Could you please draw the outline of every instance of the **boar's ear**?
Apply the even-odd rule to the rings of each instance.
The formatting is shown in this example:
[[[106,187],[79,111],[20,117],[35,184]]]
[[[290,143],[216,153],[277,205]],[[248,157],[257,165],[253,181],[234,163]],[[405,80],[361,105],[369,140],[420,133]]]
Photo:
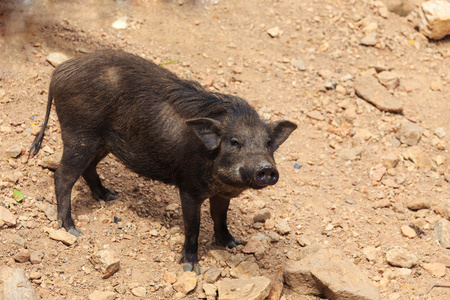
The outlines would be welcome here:
[[[289,121],[279,121],[269,124],[272,138],[272,147],[274,151],[282,144],[297,127],[298,126],[294,123]]]
[[[221,129],[220,131],[221,123],[218,121],[213,119],[207,118],[199,118],[197,119],[191,119],[186,121],[186,124],[191,127],[209,150],[213,150],[217,148],[221,141]]]

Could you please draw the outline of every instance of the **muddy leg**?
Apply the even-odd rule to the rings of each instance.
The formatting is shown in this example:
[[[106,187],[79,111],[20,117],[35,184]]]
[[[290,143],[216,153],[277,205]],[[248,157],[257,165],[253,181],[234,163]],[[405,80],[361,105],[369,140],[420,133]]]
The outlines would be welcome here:
[[[105,150],[101,149],[97,154],[93,161],[89,165],[84,171],[82,175],[89,187],[95,199],[101,199],[105,201],[115,200],[116,198],[115,193],[104,187],[102,184],[96,169],[97,164],[109,153]]]
[[[225,198],[218,196],[214,196],[210,198],[210,212],[214,223],[215,239],[217,244],[230,248],[234,248],[238,245],[242,244],[239,240],[235,239],[230,233],[227,226],[227,213],[230,201],[230,199]]]

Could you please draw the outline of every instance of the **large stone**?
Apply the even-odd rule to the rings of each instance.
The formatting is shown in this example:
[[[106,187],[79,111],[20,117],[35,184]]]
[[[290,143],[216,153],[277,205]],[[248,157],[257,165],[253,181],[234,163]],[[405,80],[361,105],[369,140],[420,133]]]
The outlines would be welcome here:
[[[33,300],[37,299],[36,294],[31,284],[28,280],[23,270],[15,268],[11,268],[4,265],[0,269],[0,299],[9,300]]]
[[[267,278],[263,277],[254,277],[250,278],[230,279],[225,279],[221,281],[217,284],[218,288],[218,300],[240,300],[244,299],[249,300],[264,300],[269,294],[271,285],[271,281]]]
[[[421,137],[422,131],[422,130],[420,126],[407,120],[402,120],[396,124],[396,136],[400,141],[401,143],[406,144],[410,146],[416,145],[419,141]]]
[[[177,291],[182,293],[185,295],[189,293],[190,291],[194,290],[197,285],[197,277],[195,272],[185,272],[178,278],[177,282],[173,285],[173,288]]]
[[[97,290],[88,295],[88,299],[91,300],[112,300],[116,299],[118,295],[116,293],[109,291],[99,291]]]
[[[90,256],[89,260],[93,264],[95,269],[99,270],[103,274],[102,278],[104,279],[108,278],[118,271],[120,268],[120,263],[119,259],[117,259],[114,253],[108,250],[103,250],[97,252]]]
[[[77,239],[75,236],[62,229],[57,230],[51,229],[48,230],[49,236],[50,238],[55,240],[60,241],[69,246],[75,243]]]
[[[402,103],[389,93],[378,81],[378,80],[371,75],[365,75],[359,77],[355,79],[354,88],[358,96],[372,104],[381,110],[390,112],[401,113],[403,110]]]
[[[434,229],[435,233],[438,240],[442,247],[449,249],[450,249],[450,221],[449,221],[445,219],[441,219],[435,224]]]
[[[284,273],[284,278],[287,285],[291,287],[294,291],[303,295],[313,294],[316,295],[322,295],[330,299],[380,299],[379,291],[376,287],[359,268],[348,259],[342,251],[334,249],[322,249],[299,261],[291,261],[286,265]]]
[[[395,247],[386,252],[386,258],[388,262],[390,265],[405,268],[411,268],[415,266],[419,263],[419,260],[416,255],[400,247]]]
[[[0,220],[5,224],[10,227],[13,226],[15,226],[17,221],[16,217],[6,208],[2,206],[0,206]]]
[[[429,38],[437,40],[443,38],[450,33],[450,2],[445,0],[434,0],[430,1],[426,1],[419,7],[418,12],[417,25],[420,32]]]

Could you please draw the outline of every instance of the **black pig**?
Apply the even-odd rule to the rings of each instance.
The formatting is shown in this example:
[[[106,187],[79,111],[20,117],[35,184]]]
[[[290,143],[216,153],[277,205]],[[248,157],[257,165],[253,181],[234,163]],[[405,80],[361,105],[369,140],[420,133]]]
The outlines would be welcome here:
[[[234,247],[241,243],[231,235],[227,227],[227,215],[230,199],[237,196],[247,188],[259,189],[277,183],[279,176],[272,154],[288,137],[297,126],[290,121],[280,121],[267,124],[262,121],[255,110],[244,100],[239,97],[206,91],[199,83],[181,79],[170,71],[140,57],[120,51],[105,50],[68,60],[55,69],[50,85],[45,120],[30,149],[30,156],[36,155],[40,149],[53,100],[59,120],[64,148],[61,163],[54,174],[58,224],[77,237],[82,232],[75,227],[71,214],[71,190],[78,178],[83,176],[94,196],[107,201],[116,198],[114,193],[103,186],[97,173],[96,166],[109,152],[115,155],[129,168],[137,174],[178,186],[180,194],[185,230],[185,240],[181,258],[184,262],[184,270],[199,272],[197,253],[201,206],[206,198],[210,198],[210,210],[213,221],[216,242],[227,247]]]

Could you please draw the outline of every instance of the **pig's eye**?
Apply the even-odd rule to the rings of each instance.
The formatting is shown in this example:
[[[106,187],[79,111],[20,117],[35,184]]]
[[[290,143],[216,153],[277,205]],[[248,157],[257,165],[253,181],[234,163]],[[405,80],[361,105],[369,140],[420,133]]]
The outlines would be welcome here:
[[[231,138],[230,142],[231,146],[239,148],[241,148],[241,144],[239,142],[236,138]]]

